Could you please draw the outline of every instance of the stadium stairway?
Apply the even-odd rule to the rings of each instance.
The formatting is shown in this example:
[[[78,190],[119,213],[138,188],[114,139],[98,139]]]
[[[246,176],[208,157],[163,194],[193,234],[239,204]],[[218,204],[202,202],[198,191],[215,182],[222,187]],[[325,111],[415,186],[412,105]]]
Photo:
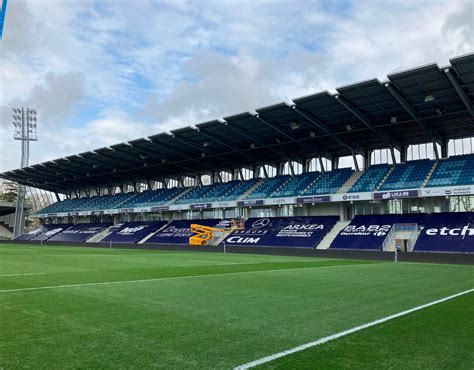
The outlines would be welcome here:
[[[114,225],[111,225],[111,226],[105,229],[101,232],[93,236],[84,242],[87,243],[97,243],[99,242],[107,236],[109,235],[110,231],[110,229],[114,227]]]
[[[238,197],[237,200],[247,199],[246,198],[247,196],[254,192],[255,189],[261,185],[263,181],[266,181],[263,179],[259,179],[258,181],[245,192]]]
[[[165,224],[164,226],[157,230],[153,232],[152,232],[148,235],[138,242],[136,243],[138,244],[142,244],[144,243],[150,238],[157,233],[163,228],[167,226],[169,224]]]
[[[12,239],[13,237],[13,233],[11,229],[5,224],[2,222],[0,222],[0,238],[3,239]]]
[[[354,172],[352,175],[343,185],[337,192],[338,194],[341,193],[347,193],[357,181],[364,173],[364,171],[357,171],[359,172]]]
[[[312,182],[308,184],[306,188],[301,191],[299,195],[304,194],[320,179],[323,173],[319,173],[321,174],[315,178]]]
[[[182,192],[178,193],[176,196],[171,199],[166,203],[165,203],[166,205],[175,204],[175,202],[183,197],[194,189],[193,185]]]
[[[339,233],[342,230],[351,222],[349,221],[338,221],[334,226],[326,235],[317,246],[316,249],[328,249],[333,241]]]
[[[439,161],[435,161],[432,167],[427,176],[422,185],[422,188],[426,187],[432,175],[436,169],[439,163]]]
[[[395,168],[397,166],[393,165],[392,166],[388,172],[385,175],[376,188],[375,191],[379,191],[382,187],[384,184],[384,183],[389,177]]]
[[[131,201],[139,195],[138,193],[136,194],[132,194],[129,198],[125,198],[121,201],[116,204],[115,204],[113,208],[123,208],[120,206],[126,203]]]

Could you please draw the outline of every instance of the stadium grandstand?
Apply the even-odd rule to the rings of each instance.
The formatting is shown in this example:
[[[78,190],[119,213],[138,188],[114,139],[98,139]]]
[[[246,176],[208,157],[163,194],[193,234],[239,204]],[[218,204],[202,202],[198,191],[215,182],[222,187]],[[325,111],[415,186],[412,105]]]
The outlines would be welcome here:
[[[337,93],[322,92],[240,114],[154,135],[3,173],[1,178],[54,193],[57,201],[32,215],[42,224],[16,239],[23,240],[160,244],[188,244],[192,223],[216,228],[224,220],[245,220],[242,228],[221,233],[207,242],[216,245],[258,246],[283,248],[350,249],[392,251],[398,247],[405,252],[474,252],[474,155],[471,150],[474,133],[474,54],[452,58],[448,66],[428,65],[391,74],[384,82],[374,79],[337,88]]]

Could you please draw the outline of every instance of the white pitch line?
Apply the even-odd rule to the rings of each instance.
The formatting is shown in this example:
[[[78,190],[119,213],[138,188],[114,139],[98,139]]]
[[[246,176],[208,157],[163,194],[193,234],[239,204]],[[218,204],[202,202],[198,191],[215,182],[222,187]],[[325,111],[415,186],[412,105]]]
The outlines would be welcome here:
[[[46,273],[17,273],[13,274],[8,274],[0,275],[0,277],[7,277],[22,276],[26,276],[39,275],[43,275]]]
[[[125,284],[140,283],[149,282],[166,281],[186,279],[227,276],[231,275],[263,273],[272,272],[303,270],[312,269],[318,269],[337,268],[355,266],[372,266],[381,264],[386,262],[379,263],[343,265],[323,266],[321,267],[317,266],[296,268],[250,271],[245,271],[215,274],[196,275],[161,278],[142,279],[121,281],[98,282],[92,283],[47,286],[24,288],[6,289],[0,290],[0,293],[10,293],[27,291],[48,290],[52,289],[75,288],[94,286]]]
[[[328,342],[368,328],[388,321],[429,307],[474,292],[474,288],[444,298],[397,313],[350,329],[325,337],[319,339],[275,354],[258,359],[236,367],[232,370],[244,370],[252,368],[295,353],[300,352],[309,348],[315,347]]]

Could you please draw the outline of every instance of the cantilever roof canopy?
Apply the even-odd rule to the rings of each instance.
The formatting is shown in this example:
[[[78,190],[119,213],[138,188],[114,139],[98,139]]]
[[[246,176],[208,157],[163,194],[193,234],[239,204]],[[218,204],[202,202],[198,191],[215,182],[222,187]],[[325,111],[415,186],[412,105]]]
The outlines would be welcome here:
[[[322,92],[293,100],[293,103],[282,103],[244,113],[127,142],[3,173],[0,177],[31,186],[60,193],[87,187],[118,184],[133,180],[150,180],[267,163],[321,156],[330,157],[363,153],[368,150],[392,147],[399,148],[404,145],[474,136],[474,54],[452,58],[449,66],[441,68],[433,64],[388,75],[388,80],[384,82],[375,79],[337,88],[337,94]]]

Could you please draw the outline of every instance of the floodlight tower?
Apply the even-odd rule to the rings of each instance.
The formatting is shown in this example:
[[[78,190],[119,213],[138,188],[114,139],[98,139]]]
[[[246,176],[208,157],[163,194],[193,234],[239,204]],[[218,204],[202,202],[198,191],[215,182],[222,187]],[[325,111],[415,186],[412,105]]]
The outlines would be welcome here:
[[[13,140],[21,140],[21,168],[27,167],[29,163],[29,155],[30,141],[37,141],[37,120],[36,111],[31,108],[13,108],[12,111],[13,124],[14,128],[13,135]],[[15,237],[23,233],[25,220],[25,201],[26,189],[24,185],[19,184],[16,205],[16,209],[14,223],[14,237]]]

